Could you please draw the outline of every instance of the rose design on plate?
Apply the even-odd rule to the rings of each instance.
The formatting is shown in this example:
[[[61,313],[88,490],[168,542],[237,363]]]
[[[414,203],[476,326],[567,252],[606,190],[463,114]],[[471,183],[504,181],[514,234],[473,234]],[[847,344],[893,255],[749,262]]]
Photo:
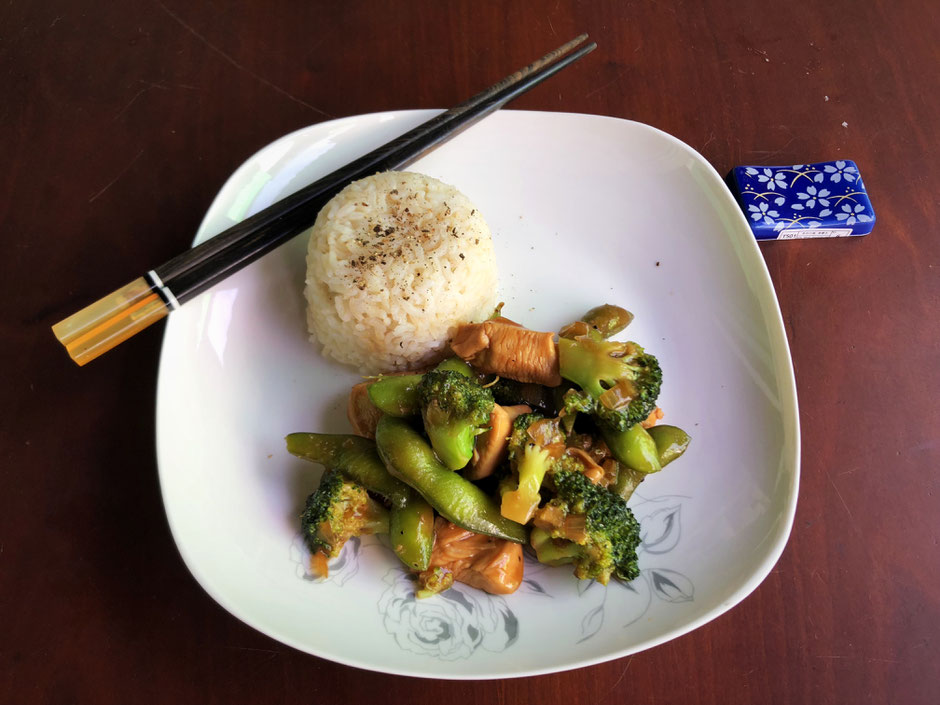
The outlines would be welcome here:
[[[383,625],[399,646],[408,651],[449,661],[469,658],[479,648],[494,652],[501,652],[517,641],[519,629],[518,621],[504,599],[459,584],[436,596],[421,600],[415,599],[413,579],[406,573],[396,568],[388,572],[384,579],[388,586],[378,601],[378,610],[383,616]]]
[[[679,571],[658,567],[643,567],[637,579],[627,583],[612,580],[610,585],[603,586],[593,581],[579,581],[578,594],[582,601],[594,605],[584,613],[581,623],[581,637],[577,643],[585,642],[597,635],[604,626],[607,609],[608,589],[621,589],[630,596],[618,609],[617,618],[626,629],[645,615],[651,606],[653,597],[668,603],[677,604],[693,601],[695,589],[692,580]],[[676,495],[648,499],[636,494],[637,501],[633,508],[639,519],[641,527],[641,543],[637,550],[642,567],[647,563],[647,556],[658,556],[669,553],[679,544],[681,537],[681,511],[683,502],[690,498]]]
[[[347,543],[338,557],[329,561],[329,573],[327,578],[317,577],[311,571],[310,563],[311,555],[309,550],[304,541],[302,534],[298,533],[292,542],[290,549],[290,561],[295,564],[295,574],[300,578],[307,581],[320,583],[332,582],[341,586],[356,575],[359,569],[360,555],[366,548],[371,548],[374,544],[364,544],[360,537],[352,537]]]

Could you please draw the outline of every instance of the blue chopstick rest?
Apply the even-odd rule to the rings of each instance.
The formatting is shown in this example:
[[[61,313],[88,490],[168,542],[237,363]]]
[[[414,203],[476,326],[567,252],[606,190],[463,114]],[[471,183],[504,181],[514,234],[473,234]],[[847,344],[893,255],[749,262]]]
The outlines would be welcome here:
[[[746,216],[756,238],[760,240],[840,237],[867,235],[875,224],[875,214],[856,164],[848,159],[826,162],[785,166],[740,166],[733,168],[729,176],[729,185]]]

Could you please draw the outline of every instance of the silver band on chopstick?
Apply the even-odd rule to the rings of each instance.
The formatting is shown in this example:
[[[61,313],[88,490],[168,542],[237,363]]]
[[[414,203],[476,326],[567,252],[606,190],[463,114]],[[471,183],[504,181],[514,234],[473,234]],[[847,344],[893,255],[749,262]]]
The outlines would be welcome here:
[[[150,270],[145,275],[150,283],[171,310],[177,310],[180,306],[176,297],[170,289],[163,284],[162,280],[154,270]]]

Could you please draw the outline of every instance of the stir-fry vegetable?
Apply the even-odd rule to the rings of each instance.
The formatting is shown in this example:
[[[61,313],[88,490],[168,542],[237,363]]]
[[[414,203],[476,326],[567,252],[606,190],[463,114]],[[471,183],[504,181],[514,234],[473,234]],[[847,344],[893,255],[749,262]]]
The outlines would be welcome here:
[[[686,451],[691,441],[690,435],[680,428],[668,425],[658,425],[652,427],[648,431],[656,446],[660,465],[663,467],[679,457]]]
[[[479,487],[445,467],[434,453],[430,445],[406,421],[385,416],[379,423],[376,434],[376,442],[379,453],[391,473],[411,485],[444,517],[456,525],[475,532],[520,543],[525,542],[527,534],[523,526],[503,517],[494,501]]]
[[[316,492],[309,496],[300,520],[302,533],[315,558],[312,564],[316,573],[325,576],[327,572],[326,560],[337,556],[349,538],[366,534],[387,533],[389,525],[388,511],[373,500],[362,486],[346,479],[338,472],[329,471],[325,473]]]
[[[560,371],[562,376],[578,385],[593,403],[592,413],[602,426],[614,431],[623,431],[645,420],[655,408],[662,381],[662,373],[657,359],[635,343],[598,340],[588,334],[574,339],[560,338],[558,342]]]
[[[630,325],[632,313],[605,303],[562,329],[556,343],[552,334],[531,331],[499,315],[483,323],[459,327],[452,346],[457,355],[427,372],[382,377],[356,385],[350,397],[349,418],[360,436],[299,433],[286,437],[289,452],[327,467],[319,489],[309,498],[301,522],[317,574],[324,575],[328,558],[335,557],[349,537],[372,533],[384,535],[406,568],[416,574],[416,596],[425,598],[448,589],[457,580],[499,595],[514,591],[523,580],[523,545],[543,564],[572,566],[578,579],[631,580],[638,575],[639,525],[627,503],[640,483],[680,457],[690,445],[690,436],[678,427],[658,424],[664,413],[656,406],[663,378],[658,360],[636,343],[608,340]]]
[[[435,370],[424,375],[418,387],[419,402],[425,429],[434,450],[442,462],[451,470],[460,470],[470,462],[473,454],[475,439],[487,430],[494,404],[491,392],[472,379],[458,372],[450,370]]]
[[[368,385],[368,395],[374,405],[383,413],[397,417],[408,417],[420,413],[420,397],[418,388],[424,376],[420,374],[399,375],[383,376]],[[459,358],[454,357],[443,361],[435,369],[439,371],[448,371],[457,372],[466,377],[473,377],[473,370],[468,364]]]
[[[390,506],[384,533],[389,533],[395,553],[405,565],[414,570],[424,570],[428,564],[433,543],[433,510],[422,497],[404,483],[391,476],[379,457],[374,441],[356,436],[307,433],[293,433],[286,437],[288,451],[299,457],[325,465],[357,483],[363,488],[384,498]]]

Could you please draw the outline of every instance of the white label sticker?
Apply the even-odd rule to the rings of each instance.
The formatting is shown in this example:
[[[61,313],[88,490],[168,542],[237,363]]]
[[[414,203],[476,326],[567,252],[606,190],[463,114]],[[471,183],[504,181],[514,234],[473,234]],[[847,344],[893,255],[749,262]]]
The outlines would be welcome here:
[[[818,228],[789,228],[779,232],[778,239],[828,238],[852,236],[852,228],[832,228],[828,229]]]

